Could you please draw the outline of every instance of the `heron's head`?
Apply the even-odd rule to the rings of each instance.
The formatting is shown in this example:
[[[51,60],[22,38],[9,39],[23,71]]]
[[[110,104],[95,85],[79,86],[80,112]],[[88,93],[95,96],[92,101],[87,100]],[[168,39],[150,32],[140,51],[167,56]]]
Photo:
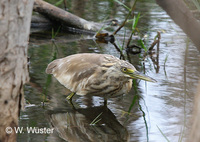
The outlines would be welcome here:
[[[122,72],[124,76],[132,79],[139,79],[151,82],[156,82],[156,80],[144,74],[137,71],[133,65],[126,61],[120,60],[121,62],[119,67],[121,72]]]

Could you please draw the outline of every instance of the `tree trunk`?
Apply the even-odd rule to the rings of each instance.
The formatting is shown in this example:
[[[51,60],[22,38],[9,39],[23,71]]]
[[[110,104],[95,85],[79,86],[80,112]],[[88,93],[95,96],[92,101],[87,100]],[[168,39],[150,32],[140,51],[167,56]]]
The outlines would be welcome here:
[[[199,38],[200,30],[200,25],[199,21],[196,20],[191,11],[186,5],[183,0],[156,0],[157,4],[163,8],[167,13],[181,29],[187,34],[196,46],[199,51],[200,51],[200,42]]]
[[[33,4],[33,0],[0,0],[0,107],[0,142],[7,142],[7,141],[11,142],[16,141],[16,134],[13,129],[18,126],[18,118],[20,110],[24,103],[23,88],[23,84],[29,80],[27,62],[27,51],[28,43],[30,28],[30,24]],[[12,133],[8,134],[10,133],[12,129]],[[8,133],[5,131],[8,130]]]
[[[189,137],[187,140],[187,142],[200,142],[200,133],[199,135],[200,129],[200,80],[199,83],[197,91],[194,102],[193,113],[191,121],[192,125]]]

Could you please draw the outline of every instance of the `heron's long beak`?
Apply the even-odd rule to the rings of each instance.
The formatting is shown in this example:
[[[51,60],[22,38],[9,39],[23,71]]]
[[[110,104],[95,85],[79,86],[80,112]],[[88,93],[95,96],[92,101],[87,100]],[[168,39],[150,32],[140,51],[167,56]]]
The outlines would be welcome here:
[[[131,78],[135,79],[139,79],[151,82],[158,82],[156,80],[144,74],[137,71],[133,71],[135,72],[129,73],[129,74]]]

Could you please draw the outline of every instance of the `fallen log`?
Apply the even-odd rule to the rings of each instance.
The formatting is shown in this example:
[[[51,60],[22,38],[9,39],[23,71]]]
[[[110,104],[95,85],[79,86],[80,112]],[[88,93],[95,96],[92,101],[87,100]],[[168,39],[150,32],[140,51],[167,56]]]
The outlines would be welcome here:
[[[94,31],[98,31],[103,25],[103,24],[98,23],[85,20],[85,19],[79,17],[64,10],[50,4],[42,0],[35,0],[34,4],[33,11],[37,12],[47,17],[52,21],[54,21],[59,22],[63,24],[63,26],[72,27],[84,30]]]

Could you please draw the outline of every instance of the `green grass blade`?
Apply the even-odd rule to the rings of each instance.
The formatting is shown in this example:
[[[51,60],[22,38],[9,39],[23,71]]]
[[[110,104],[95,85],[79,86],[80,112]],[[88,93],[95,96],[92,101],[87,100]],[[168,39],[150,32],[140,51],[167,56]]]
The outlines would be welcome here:
[[[132,26],[132,31],[136,30],[135,29],[135,26],[136,18],[134,15]]]
[[[112,24],[108,25],[107,25],[104,23],[101,27],[96,33],[97,34],[104,30],[106,28],[110,27],[111,25]],[[108,16],[107,16],[103,19],[104,22],[107,18],[108,20]]]
[[[179,137],[178,142],[182,142],[183,140],[184,132],[184,128],[181,128],[181,131]]]
[[[131,8],[127,7],[127,6],[118,0],[113,0],[124,7],[128,10],[131,11]]]
[[[130,113],[136,101],[137,99],[138,101],[138,96],[136,94],[133,98],[132,102],[129,108],[128,113]]]
[[[161,133],[167,141],[167,142],[171,142],[169,140],[162,131],[158,126],[157,127]]]
[[[101,118],[100,119],[98,119],[102,115],[103,112],[100,113],[90,124],[90,125],[94,125],[97,124],[101,120]],[[97,119],[98,119],[98,120]]]
[[[135,19],[135,15],[133,20],[132,31],[134,31],[135,30],[138,23],[140,17],[140,13],[139,12],[136,18]]]
[[[55,6],[58,6],[62,4],[64,0],[61,0],[57,2],[56,1]]]
[[[60,25],[57,31],[56,31],[55,35],[56,37],[59,32],[61,27]]]
[[[193,3],[196,7],[199,12],[200,10],[200,2],[196,0],[192,0]]]
[[[145,46],[143,41],[142,40],[141,38],[139,41],[138,39],[138,41],[141,46],[141,49],[142,47],[145,51],[146,53],[148,50]]]
[[[61,26],[60,25],[56,32],[55,32],[53,27],[52,29],[52,39],[54,39],[56,37],[60,30]]]
[[[138,92],[136,84],[136,80],[133,80],[133,87],[135,91],[135,95],[134,96],[131,104],[129,108],[128,113],[130,113],[137,100],[139,99],[138,94]]]
[[[146,132],[147,142],[149,142],[149,134],[148,127],[146,119],[146,115],[142,108],[143,107],[139,104],[139,100],[138,102],[139,108],[143,115],[144,122],[145,124]]]
[[[47,95],[46,97],[47,93],[47,90],[50,84],[52,79],[52,75],[49,75],[48,73],[46,80],[45,86],[43,88],[43,93],[42,94],[44,95],[44,99],[43,102],[47,100]],[[49,61],[52,61],[56,59],[57,57],[57,52],[55,51],[53,55],[51,60]]]
[[[118,43],[118,39],[117,41],[116,39],[117,45],[122,53],[123,50],[123,46],[121,46],[119,42]]]
[[[167,54],[164,61],[164,67],[165,67],[169,54]]]
[[[53,40],[55,36],[53,35],[55,35],[54,32],[54,28],[52,28],[52,38]]]
[[[167,77],[166,66],[166,64],[169,54],[167,54],[164,61],[164,72],[166,77]]]

